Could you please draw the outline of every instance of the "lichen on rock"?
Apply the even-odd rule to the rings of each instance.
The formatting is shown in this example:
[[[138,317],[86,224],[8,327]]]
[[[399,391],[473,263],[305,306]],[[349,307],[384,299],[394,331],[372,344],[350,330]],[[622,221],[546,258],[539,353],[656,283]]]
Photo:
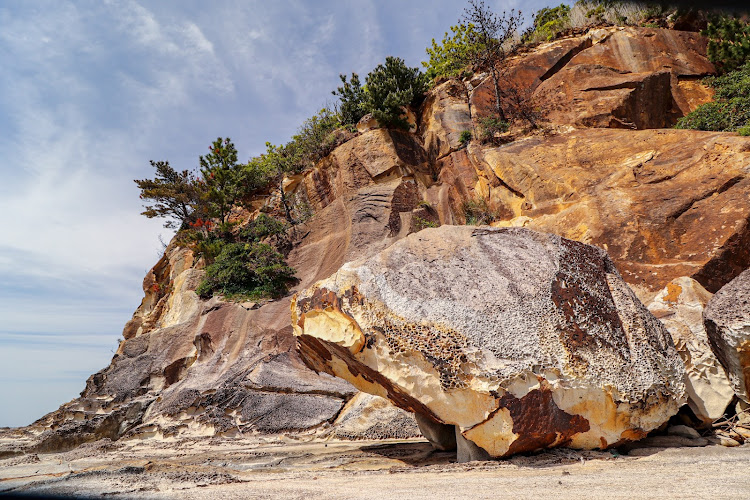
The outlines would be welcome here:
[[[455,425],[464,437],[496,457],[562,444],[577,448],[606,448],[624,440],[638,438],[662,424],[684,403],[683,365],[665,328],[649,313],[623,281],[603,250],[555,236],[517,228],[480,228],[445,226],[411,235],[373,257],[344,265],[336,274],[299,293],[292,302],[292,321],[302,358],[312,368],[342,377],[361,390],[389,398],[395,404],[437,423]],[[338,331],[336,325],[352,325],[356,338]],[[318,316],[340,317],[321,328]]]

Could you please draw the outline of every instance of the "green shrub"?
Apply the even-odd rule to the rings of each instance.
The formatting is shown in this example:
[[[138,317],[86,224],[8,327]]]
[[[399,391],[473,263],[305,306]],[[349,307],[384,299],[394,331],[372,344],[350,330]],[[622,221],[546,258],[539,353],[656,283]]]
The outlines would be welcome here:
[[[206,278],[201,282],[196,291],[201,298],[207,298],[217,293],[230,297],[235,296],[254,298],[265,296],[276,298],[283,296],[294,282],[294,269],[287,265],[282,254],[276,251],[272,246],[261,243],[226,243],[213,263],[206,267]]]
[[[317,162],[326,156],[338,145],[333,132],[342,124],[338,114],[327,107],[322,109],[315,115],[305,120],[286,147],[293,150],[295,164],[293,170],[300,171],[313,166]]]
[[[493,140],[496,134],[507,132],[509,128],[508,122],[498,117],[490,116],[491,117],[486,117],[479,120],[479,124],[481,131],[481,139],[484,141],[489,141]]]
[[[750,124],[747,124],[737,130],[738,134],[742,136],[750,136]]]
[[[238,232],[238,240],[253,243],[260,242],[269,237],[275,237],[286,236],[288,225],[281,221],[264,213],[260,213],[253,221],[251,221]]]
[[[462,205],[462,209],[467,225],[486,225],[500,219],[500,215],[497,211],[490,208],[488,200],[483,197],[477,197],[477,198],[465,200]]]
[[[522,37],[523,43],[554,40],[560,32],[569,27],[570,23],[570,6],[563,4],[556,7],[551,7],[543,8],[533,15],[533,19],[532,26],[526,31]]]
[[[699,107],[694,111],[678,121],[676,128],[716,131],[734,131],[750,124],[750,62],[739,69],[714,78],[710,78],[705,81],[715,89],[715,100]]]
[[[428,88],[427,81],[425,77],[418,68],[408,68],[401,58],[393,57],[387,57],[385,63],[379,65],[369,73],[366,79],[367,95],[367,107],[381,126],[401,128],[408,130],[409,126],[407,121],[403,117],[402,107],[419,104]]]
[[[417,216],[414,216],[414,226],[416,231],[420,231],[426,228],[435,228],[439,227],[439,223],[434,221]]]
[[[477,38],[470,33],[474,29],[472,24],[460,23],[450,27],[452,36],[446,32],[440,45],[438,45],[433,37],[431,47],[425,49],[430,59],[422,64],[426,69],[425,73],[428,80],[433,83],[436,78],[444,77],[451,78],[460,76],[472,60],[470,54],[474,49],[470,39]]]
[[[464,147],[466,147],[471,140],[472,139],[472,135],[471,131],[467,130],[465,130],[461,132],[459,139],[460,144]]]

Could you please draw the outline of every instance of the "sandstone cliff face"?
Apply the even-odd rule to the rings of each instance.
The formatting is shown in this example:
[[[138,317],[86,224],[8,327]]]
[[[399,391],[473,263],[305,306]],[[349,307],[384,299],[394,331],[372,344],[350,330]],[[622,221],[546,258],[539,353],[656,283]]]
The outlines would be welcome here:
[[[750,265],[750,168],[750,143],[748,139],[729,134],[678,130],[626,131],[607,129],[591,129],[568,132],[551,137],[533,137],[498,148],[470,148],[470,153],[484,169],[488,187],[483,192],[511,215],[507,223],[549,232],[599,246],[607,250],[627,282],[645,293],[658,291],[674,278],[690,275],[712,293]]]
[[[469,81],[449,81],[433,89],[416,115],[416,133],[393,131],[367,126],[305,174],[286,181],[286,190],[309,203],[316,215],[297,229],[289,262],[298,271],[299,291],[335,273],[344,263],[377,253],[428,223],[433,224],[464,224],[463,202],[483,197],[500,217],[499,226],[525,226],[607,249],[624,280],[645,300],[679,276],[691,276],[712,293],[750,266],[749,140],[731,134],[668,130],[630,130],[665,126],[711,96],[696,78],[714,70],[705,58],[705,41],[693,33],[633,28],[609,28],[543,45],[514,59],[506,73],[542,105],[546,131],[503,146],[483,145],[474,140],[467,149],[458,140],[465,129],[476,135],[477,120],[490,107],[488,81],[479,74]],[[349,437],[381,435],[405,436],[417,432],[413,419],[404,413],[363,398],[348,383],[307,370],[296,351],[289,315],[290,298],[263,304],[240,304],[199,300],[193,291],[202,274],[191,253],[172,245],[144,281],[145,299],[123,331],[124,339],[110,366],[90,378],[82,396],[43,418],[30,428],[42,438],[39,449],[52,449],[102,437],[117,438],[191,434],[236,435],[247,432],[290,432],[329,433]],[[381,415],[375,423],[366,415]],[[259,204],[274,205],[272,197]]]

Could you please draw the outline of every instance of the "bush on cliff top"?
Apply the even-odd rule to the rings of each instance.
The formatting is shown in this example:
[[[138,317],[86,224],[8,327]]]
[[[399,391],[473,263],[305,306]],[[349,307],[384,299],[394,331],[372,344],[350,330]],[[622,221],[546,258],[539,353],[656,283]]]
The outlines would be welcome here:
[[[718,77],[706,79],[707,83],[716,89],[715,100],[699,107],[694,111],[678,121],[675,128],[691,129],[711,131],[734,131],[750,125],[750,61],[737,70],[730,72]]]
[[[295,270],[287,265],[283,254],[279,252],[279,248],[287,247],[286,237],[288,225],[266,214],[261,214],[238,231],[209,234],[202,241],[204,250],[210,250],[211,254],[203,254],[209,263],[206,269],[206,276],[195,291],[202,298],[208,298],[217,293],[228,297],[249,298],[253,299],[263,297],[277,298],[284,295],[295,281]]]
[[[409,68],[401,58],[388,56],[384,63],[377,66],[367,75],[365,87],[361,85],[358,74],[353,73],[349,82],[344,74],[339,76],[344,84],[331,93],[340,98],[340,115],[342,123],[354,125],[367,113],[372,113],[381,126],[399,128],[408,130],[408,122],[404,119],[402,108],[408,106],[419,106],[428,88],[427,80],[418,68]]]

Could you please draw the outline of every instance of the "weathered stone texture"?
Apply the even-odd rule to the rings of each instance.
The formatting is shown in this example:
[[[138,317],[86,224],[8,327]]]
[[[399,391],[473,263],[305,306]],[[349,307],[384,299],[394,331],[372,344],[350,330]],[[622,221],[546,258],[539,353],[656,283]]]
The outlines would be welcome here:
[[[497,187],[489,187],[489,198],[511,210],[511,216],[527,227],[606,248],[626,282],[647,294],[660,290],[671,280],[681,276],[691,276],[712,293],[750,266],[750,140],[733,134],[682,130],[634,131],[595,129],[574,131],[550,137],[533,137],[498,148],[469,148],[471,156],[497,179]],[[515,225],[513,220],[501,224]]]
[[[503,71],[503,88],[516,89],[533,100],[535,106],[542,110],[543,120],[552,125],[573,125],[579,127],[605,127],[643,129],[669,126],[682,116],[711,99],[711,90],[697,82],[699,78],[714,73],[715,69],[706,56],[706,39],[697,33],[662,29],[627,27],[614,27],[593,30],[583,36],[559,40],[541,45],[530,54],[522,54],[510,59]],[[471,95],[473,117],[493,114],[494,96],[491,80],[487,78]],[[512,99],[504,97],[506,110],[512,107]]]
[[[723,368],[711,350],[702,319],[703,311],[712,295],[693,279],[682,276],[672,281],[648,304],[648,308],[667,328],[686,367],[685,382],[689,405],[695,415],[707,424],[723,416],[729,404],[733,401],[734,393]]]
[[[704,311],[703,319],[710,344],[713,351],[725,370],[736,395],[746,403],[750,403],[750,270],[746,270],[728,284],[722,288],[712,297]]]
[[[500,229],[445,226],[411,235],[373,257],[344,265],[335,275],[294,296],[292,319],[302,357],[310,367],[344,378],[363,391],[390,398],[395,404],[436,422],[456,425],[464,437],[496,457],[560,444],[583,448],[600,448],[644,435],[675,413],[684,399],[683,366],[665,329],[634,296],[603,251],[587,245],[522,229]]]

